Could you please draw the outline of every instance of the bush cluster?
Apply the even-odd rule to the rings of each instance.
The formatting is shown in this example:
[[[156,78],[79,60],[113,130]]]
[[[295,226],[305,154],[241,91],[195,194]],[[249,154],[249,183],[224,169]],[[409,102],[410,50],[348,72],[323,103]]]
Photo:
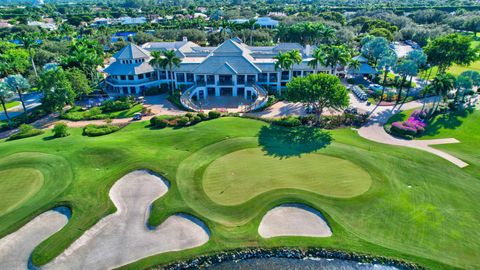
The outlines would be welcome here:
[[[283,117],[279,119],[274,120],[272,123],[272,124],[281,126],[290,127],[294,127],[302,125],[302,123],[297,117],[289,116],[287,117]]]
[[[222,116],[221,112],[214,111],[210,111],[207,116],[205,113],[201,112],[195,114],[191,113],[188,113],[182,116],[156,116],[150,119],[150,126],[156,128],[164,128],[168,126],[173,127],[179,127],[193,125],[202,121],[218,118]]]
[[[58,138],[63,137],[69,136],[68,127],[65,123],[56,123],[52,131],[54,133],[54,137]]]
[[[83,135],[85,135],[91,137],[106,135],[117,131],[122,127],[115,125],[106,125],[108,124],[98,125],[90,124],[86,126],[85,126],[83,130]]]
[[[16,128],[23,124],[28,124],[34,122],[47,115],[49,113],[40,107],[37,107],[27,113],[27,117],[26,118],[24,113],[11,119],[11,123],[5,122],[7,121],[0,122],[0,132],[3,131],[10,130],[8,129]]]
[[[119,111],[126,110],[130,109],[133,105],[134,102],[132,102],[129,100],[118,100],[114,101],[112,100],[108,100],[104,102],[103,102],[101,107],[101,111],[106,112],[114,112]]]
[[[27,124],[21,124],[19,128],[19,132],[10,136],[7,140],[9,141],[14,140],[36,136],[44,133],[42,130],[36,129],[32,126]]]

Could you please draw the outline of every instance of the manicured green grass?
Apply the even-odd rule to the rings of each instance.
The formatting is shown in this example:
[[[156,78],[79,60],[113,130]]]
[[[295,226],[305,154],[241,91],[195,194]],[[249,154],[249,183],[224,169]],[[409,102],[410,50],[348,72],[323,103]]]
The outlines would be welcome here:
[[[312,192],[331,197],[347,198],[359,195],[367,191],[371,183],[371,179],[368,173],[349,161],[320,154],[308,154],[301,157],[281,158],[268,156],[259,148],[251,148],[230,153],[212,162],[204,172],[203,183],[206,194],[216,203],[224,205],[235,205],[243,203],[265,192],[283,188],[293,188]]]
[[[5,105],[7,110],[16,106],[17,106],[21,104],[19,101],[10,101],[12,102],[7,102]],[[1,108],[1,104],[0,106]],[[1,109],[3,109],[2,107]]]
[[[204,221],[211,231],[211,239],[207,244],[190,250],[156,255],[122,267],[126,269],[140,269],[202,254],[208,254],[222,250],[255,246],[269,247],[280,246],[311,246],[345,250],[408,260],[433,269],[480,268],[480,243],[478,195],[480,191],[480,159],[474,139],[467,149],[451,149],[472,165],[463,170],[441,158],[419,150],[373,143],[358,136],[354,130],[343,129],[320,133],[312,129],[290,129],[272,126],[260,121],[228,117],[204,122],[185,128],[151,130],[146,122],[132,124],[115,133],[100,137],[86,137],[81,135],[81,129],[70,129],[72,135],[59,139],[49,139],[50,134],[8,142],[0,142],[0,172],[26,167],[38,170],[43,174],[44,184],[37,193],[21,203],[21,207],[0,217],[0,237],[17,229],[40,213],[58,205],[69,205],[74,213],[65,227],[37,247],[32,256],[34,264],[44,264],[51,260],[100,219],[116,210],[108,197],[108,191],[115,181],[128,172],[138,169],[148,169],[164,175],[172,185],[166,195],[154,202],[149,222],[154,225],[159,224],[170,215],[178,212],[189,213]],[[255,194],[255,190],[245,189],[242,204],[228,205],[213,202],[204,188],[204,172],[219,159],[242,150],[259,148],[266,157],[279,161],[279,166],[271,170],[282,170],[283,162],[313,158],[330,162],[332,157],[340,160],[336,174],[348,176],[341,165],[368,173],[371,183],[367,191],[352,198],[338,198],[300,189],[297,181],[283,181],[284,187]],[[321,211],[326,217],[333,233],[330,238],[284,237],[262,240],[257,231],[261,218],[270,208],[283,203],[305,203]],[[365,179],[360,178],[360,186],[366,190]],[[470,128],[463,128],[467,138]],[[336,187],[329,187],[332,193]]]
[[[135,113],[141,112],[143,108],[143,105],[141,104],[137,104],[128,110],[121,111],[108,113],[108,118],[128,118],[133,117]]]
[[[2,198],[0,201],[0,216],[11,211],[35,194],[41,187],[43,183],[43,176],[41,172],[35,169],[23,168],[15,168],[17,169],[12,169],[0,171],[0,197]]]

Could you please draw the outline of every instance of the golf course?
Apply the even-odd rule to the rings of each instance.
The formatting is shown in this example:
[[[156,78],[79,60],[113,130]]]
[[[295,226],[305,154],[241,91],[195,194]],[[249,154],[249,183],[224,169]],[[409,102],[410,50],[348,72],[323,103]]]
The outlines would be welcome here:
[[[112,134],[98,137],[83,136],[81,128],[70,128],[68,137],[54,139],[50,131],[35,137],[11,141],[0,140],[0,238],[16,231],[36,217],[57,206],[68,206],[73,213],[67,224],[34,249],[31,258],[34,265],[47,265],[102,219],[114,213],[117,209],[108,194],[118,180],[135,170],[147,170],[163,177],[169,182],[168,191],[153,202],[148,220],[149,226],[157,227],[176,214],[189,215],[201,221],[209,229],[209,239],[205,244],[181,251],[170,251],[145,258],[120,267],[124,269],[141,269],[231,249],[251,247],[320,247],[403,260],[431,269],[480,269],[480,233],[479,229],[480,155],[478,148],[480,133],[480,111],[472,112],[435,119],[422,138],[456,138],[462,143],[434,146],[467,162],[469,166],[462,169],[442,158],[420,150],[376,143],[362,138],[351,128],[328,130],[305,127],[281,127],[257,120],[235,117],[223,117],[187,127],[152,129],[147,122],[133,123]],[[331,231],[330,237],[295,237],[289,236],[262,238],[257,229],[267,212],[283,204],[302,204],[317,210],[323,215]]]

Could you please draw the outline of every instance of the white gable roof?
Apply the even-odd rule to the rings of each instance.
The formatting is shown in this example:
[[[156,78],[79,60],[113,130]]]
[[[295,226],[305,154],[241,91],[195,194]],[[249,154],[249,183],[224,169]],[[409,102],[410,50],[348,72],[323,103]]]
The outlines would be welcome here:
[[[150,57],[150,53],[144,49],[132,43],[131,43],[125,47],[115,54],[116,55],[112,56],[118,60],[120,60],[137,59],[148,58]]]

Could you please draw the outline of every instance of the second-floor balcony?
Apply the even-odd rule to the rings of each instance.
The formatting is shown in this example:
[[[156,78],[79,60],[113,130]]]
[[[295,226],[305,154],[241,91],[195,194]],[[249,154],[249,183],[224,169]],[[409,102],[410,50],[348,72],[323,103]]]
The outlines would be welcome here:
[[[144,83],[152,82],[158,80],[158,77],[154,76],[148,77],[144,77],[143,79],[139,79],[127,80],[115,79],[109,76],[109,77],[106,78],[106,81],[112,84],[119,85],[136,85]]]
[[[221,80],[220,82],[219,80],[217,84],[221,86],[233,86],[234,84],[233,80]]]

